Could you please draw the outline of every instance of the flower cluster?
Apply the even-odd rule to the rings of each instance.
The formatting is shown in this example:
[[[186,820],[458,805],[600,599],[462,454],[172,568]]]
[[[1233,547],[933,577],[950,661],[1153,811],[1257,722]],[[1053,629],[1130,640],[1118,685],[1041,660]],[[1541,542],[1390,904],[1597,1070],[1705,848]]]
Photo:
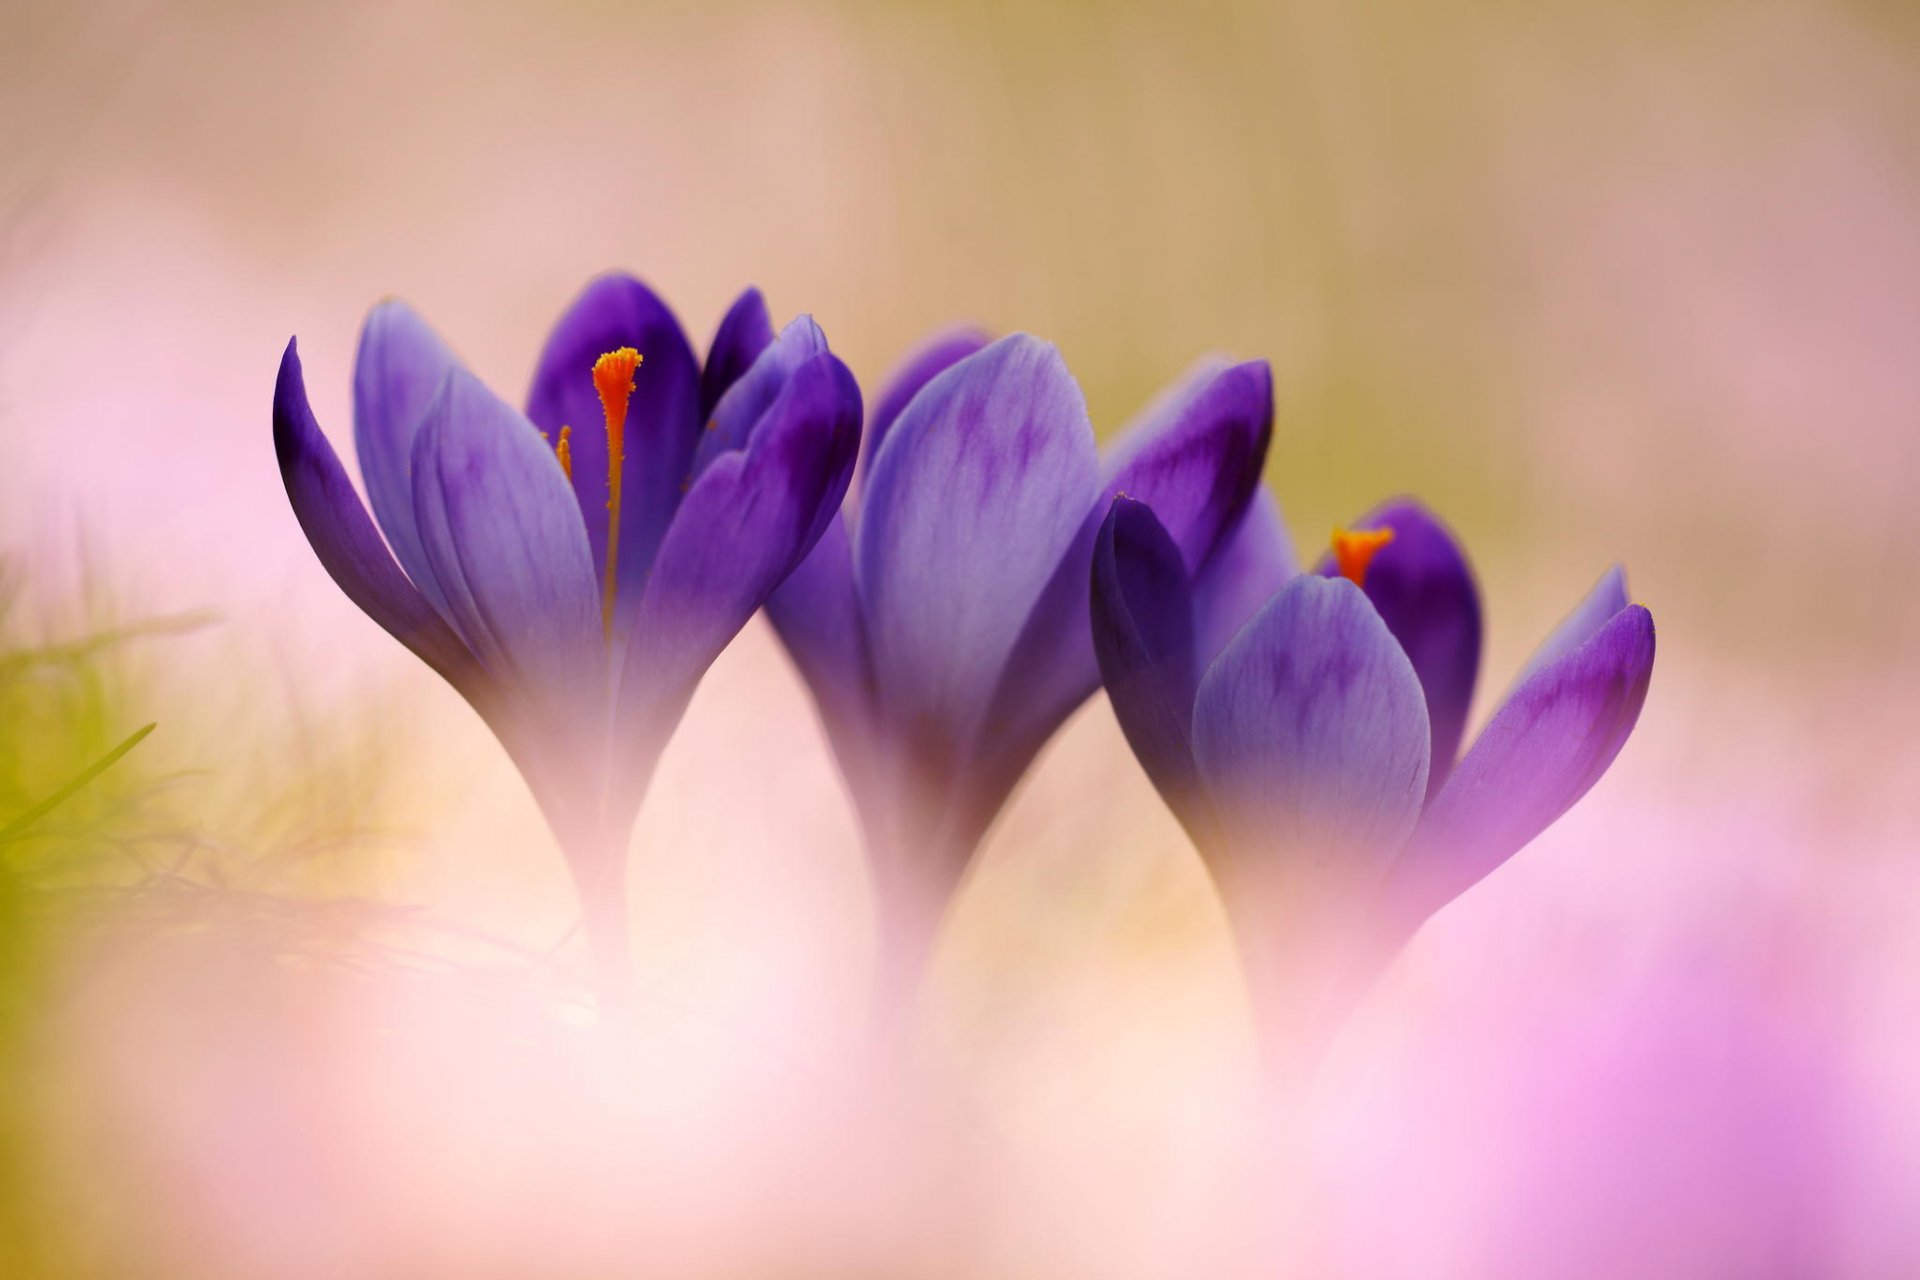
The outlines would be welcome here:
[[[1531,840],[1591,787],[1625,743],[1644,700],[1653,659],[1653,624],[1611,572],[1544,645],[1468,751],[1460,753],[1480,658],[1479,594],[1464,556],[1442,523],[1414,501],[1393,501],[1335,536],[1327,558],[1301,573],[1262,475],[1272,424],[1272,377],[1265,363],[1203,362],[1100,451],[1080,389],[1055,348],[1026,334],[948,333],[913,354],[866,409],[856,382],[808,316],[775,330],[762,296],[749,289],[725,316],[702,362],[668,308],[638,280],[616,274],[593,281],[552,330],[522,412],[491,393],[404,303],[384,302],[366,320],[353,373],[354,435],[371,518],[309,408],[296,346],[288,344],[274,398],[274,436],[288,498],[319,559],[348,597],[461,692],[518,765],[573,869],[609,993],[620,990],[626,958],[623,852],[651,772],[706,668],[762,605],[812,693],[866,835],[882,938],[878,1017],[896,1019],[910,1000],[941,916],[985,832],[1051,734],[1103,683],[1133,751],[1208,861],[1228,905],[1255,987],[1279,1035],[1328,1024],[1421,921]]]

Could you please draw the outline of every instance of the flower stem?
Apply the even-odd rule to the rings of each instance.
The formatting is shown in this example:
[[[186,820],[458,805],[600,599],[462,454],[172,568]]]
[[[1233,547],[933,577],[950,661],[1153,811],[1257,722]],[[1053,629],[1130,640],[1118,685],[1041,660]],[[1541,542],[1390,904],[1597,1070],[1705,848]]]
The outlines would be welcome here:
[[[634,996],[633,960],[625,878],[627,841],[596,833],[562,841],[582,907],[582,925],[591,955],[594,987],[604,1023],[624,1022],[630,1013]]]

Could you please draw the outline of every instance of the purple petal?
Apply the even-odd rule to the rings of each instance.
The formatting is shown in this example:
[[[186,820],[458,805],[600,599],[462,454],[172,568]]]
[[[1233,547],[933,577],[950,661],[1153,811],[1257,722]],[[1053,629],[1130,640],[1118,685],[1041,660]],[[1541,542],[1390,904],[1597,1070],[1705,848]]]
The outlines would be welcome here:
[[[748,370],[761,353],[774,339],[774,331],[766,302],[758,288],[748,288],[736,300],[723,318],[710,345],[701,378],[701,401],[700,418],[704,422],[711,414],[726,390]]]
[[[1263,486],[1257,491],[1241,519],[1192,582],[1197,664],[1202,671],[1209,666],[1238,631],[1298,572],[1298,566],[1279,506],[1271,491]]]
[[[853,575],[852,546],[843,515],[836,513],[811,551],[766,601],[767,615],[813,695],[831,743],[852,783],[861,772],[871,713],[872,676],[858,594]]]
[[[1135,754],[1162,795],[1183,815],[1195,800],[1196,776],[1192,744],[1192,723],[1197,680],[1190,587],[1181,552],[1148,506],[1122,497],[1114,501],[1097,537],[1091,573],[1091,635],[1100,668],[1116,717]]]
[[[1147,504],[1178,547],[1190,573],[1198,571],[1240,520],[1259,481],[1271,433],[1273,406],[1271,371],[1263,360],[1229,367],[1194,389],[1155,432],[1130,444],[1125,460],[1109,461],[1107,489]]]
[[[803,315],[791,321],[773,342],[764,348],[748,370],[724,393],[706,423],[697,447],[692,472],[696,478],[721,455],[747,447],[756,428],[799,366],[830,350],[825,336],[811,316]]]
[[[1228,829],[1230,846],[1266,864],[1335,870],[1364,880],[1396,850],[1419,816],[1428,770],[1429,733],[1420,685],[1408,659],[1362,594],[1347,581],[1296,576],[1234,639],[1201,680],[1194,714],[1194,743],[1199,772]]]
[[[1235,363],[1223,355],[1211,354],[1198,359],[1166,386],[1111,437],[1103,450],[1103,475],[1112,476],[1147,443],[1157,438],[1179,418],[1194,398]]]
[[[1119,492],[1147,504],[1179,549],[1189,570],[1204,564],[1244,513],[1259,479],[1271,421],[1271,377],[1263,363],[1230,367],[1182,397],[1178,410],[1157,418],[1156,434],[1134,441],[1131,459],[1116,469],[1031,614],[1001,676],[982,739],[981,751],[1006,755],[1013,769],[1008,788],[1063,720],[1099,686],[1100,676],[1087,629],[1089,565],[1106,503]]]
[[[1410,658],[1425,691],[1433,740],[1428,795],[1436,794],[1457,760],[1475,686],[1482,641],[1481,609],[1477,587],[1466,557],[1449,529],[1432,512],[1413,499],[1399,498],[1383,504],[1351,526],[1360,530],[1392,529],[1395,536],[1376,553],[1365,573],[1364,591]],[[1338,575],[1329,555],[1316,568],[1323,577]]]
[[[396,564],[354,490],[331,444],[320,430],[309,405],[296,343],[290,340],[283,357],[275,389],[273,417],[275,447],[283,480],[295,515],[321,563],[342,591],[378,624],[450,681],[462,687],[471,673],[472,657],[463,643]]]
[[[424,596],[445,611],[445,597],[431,571],[423,549],[414,512],[410,471],[414,443],[428,408],[450,370],[461,366],[459,360],[418,314],[404,302],[390,299],[374,307],[363,324],[354,365],[353,388],[355,449],[374,515],[401,565]]]
[[[628,775],[643,771],[680,716],[701,675],[731,639],[814,546],[839,509],[857,453],[861,414],[859,390],[852,376],[836,358],[824,352],[796,369],[745,450],[725,453],[696,479],[665,539],[630,639],[619,695],[621,748],[637,758]]]
[[[865,428],[859,472],[863,476],[869,472],[880,445],[901,413],[927,383],[954,364],[986,347],[993,340],[986,332],[971,328],[960,328],[936,335],[907,356],[889,378],[872,406]]]
[[[529,422],[462,369],[450,373],[416,441],[413,469],[414,501],[426,553],[447,595],[454,625],[494,677],[519,688],[549,719],[548,729],[602,700],[607,680],[598,586],[579,511],[558,464]]]
[[[1575,649],[1550,661],[1521,682],[1497,711],[1430,806],[1394,874],[1393,914],[1411,927],[1487,875],[1554,822],[1597,782],[1623,747],[1644,705],[1655,654],[1655,630],[1648,610],[1636,604],[1619,611]]]
[[[1093,433],[1080,390],[1054,347],[1026,335],[1012,335],[949,367],[909,403],[875,456],[854,548],[878,693],[890,719],[907,735],[926,766],[943,772],[959,766],[1027,619],[1082,528],[1098,482]]]
[[[1616,564],[1604,573],[1594,587],[1554,630],[1531,657],[1515,681],[1516,688],[1539,669],[1580,647],[1600,628],[1629,604],[1624,568]]]
[[[700,368],[679,323],[667,306],[641,282],[624,274],[606,274],[591,281],[556,322],[541,353],[527,400],[527,417],[548,436],[550,452],[562,426],[571,426],[572,484],[597,576],[604,571],[608,522],[609,480],[605,414],[591,374],[598,356],[626,346],[642,355],[628,407],[618,569],[621,624],[630,618],[663,534],[680,500],[699,436]]]

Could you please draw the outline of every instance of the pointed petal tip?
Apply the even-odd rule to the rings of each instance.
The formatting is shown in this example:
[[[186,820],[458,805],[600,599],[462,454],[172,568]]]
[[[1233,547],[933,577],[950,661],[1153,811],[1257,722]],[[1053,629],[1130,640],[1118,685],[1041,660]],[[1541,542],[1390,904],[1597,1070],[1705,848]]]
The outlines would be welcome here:
[[[311,437],[319,432],[318,425],[310,406],[304,384],[303,365],[298,352],[297,338],[290,338],[279,363],[275,384],[272,417],[273,433],[277,458],[283,474],[310,446]]]
[[[1601,584],[1611,587],[1617,593],[1617,597],[1623,602],[1631,601],[1628,576],[1623,563],[1615,562],[1604,571],[1600,580]]]
[[[820,346],[825,348],[828,344],[824,331],[810,311],[796,314],[779,332],[781,341],[803,336],[816,342]]]

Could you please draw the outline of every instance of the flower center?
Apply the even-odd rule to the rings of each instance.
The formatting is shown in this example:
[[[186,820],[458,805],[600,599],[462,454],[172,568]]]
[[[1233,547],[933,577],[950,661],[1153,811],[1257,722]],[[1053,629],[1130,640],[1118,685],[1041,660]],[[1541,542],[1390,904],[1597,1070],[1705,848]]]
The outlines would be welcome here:
[[[1394,531],[1390,528],[1355,531],[1335,526],[1331,538],[1331,545],[1336,564],[1341,574],[1358,586],[1364,588],[1367,571],[1376,554],[1394,538]]]
[[[600,356],[593,366],[592,377],[603,407],[607,436],[608,476],[608,519],[602,605],[603,631],[610,639],[617,588],[617,568],[621,515],[625,428],[630,398],[635,388],[633,378],[644,357],[634,348],[623,347]],[[570,454],[563,429],[562,438],[562,464],[571,475]]]

